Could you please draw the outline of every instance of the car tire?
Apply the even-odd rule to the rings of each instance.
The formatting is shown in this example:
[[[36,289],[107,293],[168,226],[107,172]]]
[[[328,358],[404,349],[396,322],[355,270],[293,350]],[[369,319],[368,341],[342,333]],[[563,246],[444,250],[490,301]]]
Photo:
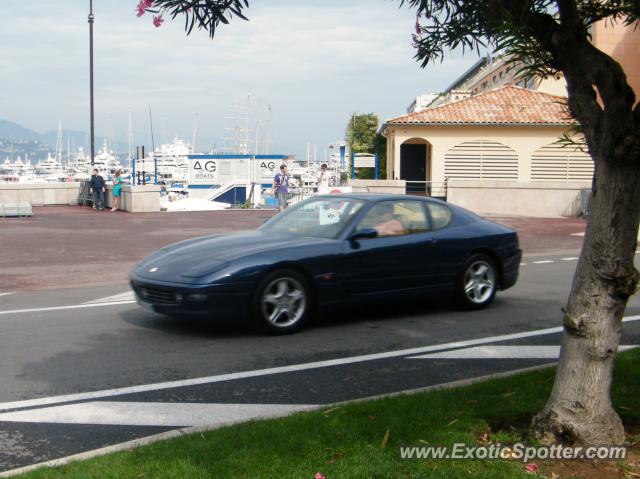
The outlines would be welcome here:
[[[253,302],[252,315],[255,324],[261,329],[272,334],[288,334],[300,329],[308,319],[310,315],[312,301],[311,292],[307,279],[301,274],[291,269],[281,269],[268,274],[258,283]]]
[[[493,260],[488,256],[484,254],[475,254],[467,259],[459,276],[456,289],[456,304],[463,309],[472,310],[478,310],[487,307],[494,299],[498,286],[498,278],[497,269]]]

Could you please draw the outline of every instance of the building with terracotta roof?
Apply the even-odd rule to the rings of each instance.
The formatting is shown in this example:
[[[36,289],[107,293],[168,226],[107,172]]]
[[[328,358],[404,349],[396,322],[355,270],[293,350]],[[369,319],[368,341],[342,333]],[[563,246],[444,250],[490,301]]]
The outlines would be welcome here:
[[[387,138],[387,179],[406,180],[407,192],[437,196],[446,196],[448,200],[482,213],[506,213],[551,216],[576,213],[576,201],[582,189],[590,187],[594,164],[589,155],[574,146],[565,146],[558,141],[577,123],[569,114],[565,98],[510,85],[446,104],[390,119],[383,124],[382,131]]]

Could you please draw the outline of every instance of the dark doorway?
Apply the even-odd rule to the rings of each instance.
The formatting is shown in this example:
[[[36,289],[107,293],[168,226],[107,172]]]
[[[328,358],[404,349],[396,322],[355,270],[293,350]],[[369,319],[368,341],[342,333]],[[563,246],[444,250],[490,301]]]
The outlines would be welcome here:
[[[406,180],[406,192],[409,194],[427,194],[427,179],[426,164],[427,144],[402,144],[400,148],[400,179]]]

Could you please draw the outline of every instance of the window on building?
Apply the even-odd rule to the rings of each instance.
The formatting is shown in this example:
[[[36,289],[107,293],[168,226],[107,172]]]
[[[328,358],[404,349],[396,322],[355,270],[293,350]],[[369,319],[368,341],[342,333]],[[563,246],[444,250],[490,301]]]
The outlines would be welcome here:
[[[476,179],[499,180],[518,180],[518,157],[516,152],[508,146],[494,141],[478,140],[461,143],[448,150],[445,155],[445,178],[450,179],[472,180]]]
[[[533,153],[531,163],[531,177],[533,181],[591,181],[593,176],[593,171],[594,167],[592,159],[586,151],[582,151],[573,146],[565,146],[561,143],[554,143],[540,148]]]

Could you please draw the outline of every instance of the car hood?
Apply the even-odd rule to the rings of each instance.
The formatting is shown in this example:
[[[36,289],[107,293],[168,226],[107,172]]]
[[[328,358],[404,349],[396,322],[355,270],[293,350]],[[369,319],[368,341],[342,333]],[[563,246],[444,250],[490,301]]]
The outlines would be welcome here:
[[[235,260],[267,251],[298,246],[326,240],[282,234],[278,234],[257,230],[231,234],[210,236],[191,239],[168,246],[154,253],[146,258],[136,266],[135,273],[141,277],[156,280],[180,283],[186,281],[190,278],[200,278],[216,272]]]

